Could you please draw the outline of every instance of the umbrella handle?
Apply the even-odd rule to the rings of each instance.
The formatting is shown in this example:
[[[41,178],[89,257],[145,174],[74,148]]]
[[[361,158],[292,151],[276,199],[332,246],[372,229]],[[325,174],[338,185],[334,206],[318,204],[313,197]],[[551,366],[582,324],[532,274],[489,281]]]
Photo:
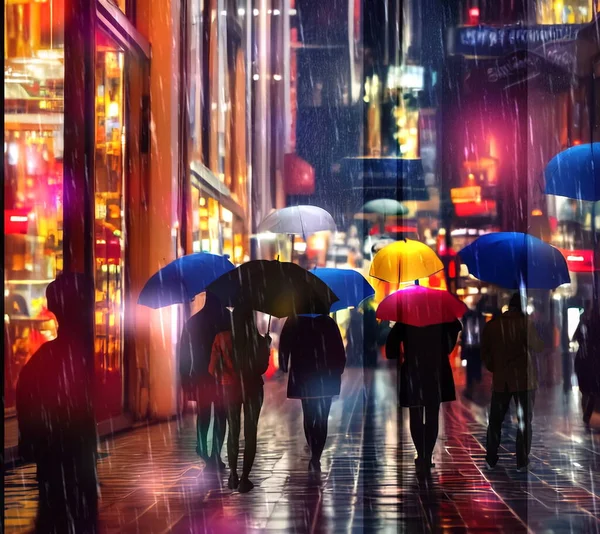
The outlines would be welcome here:
[[[268,336],[270,333],[270,329],[272,317],[272,315],[269,315],[268,327],[267,334]]]

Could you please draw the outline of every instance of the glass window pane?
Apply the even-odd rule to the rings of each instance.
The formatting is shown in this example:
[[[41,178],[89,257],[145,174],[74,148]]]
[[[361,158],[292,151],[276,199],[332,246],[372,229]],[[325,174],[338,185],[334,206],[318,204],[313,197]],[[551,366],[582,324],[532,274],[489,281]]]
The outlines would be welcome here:
[[[4,149],[4,199],[5,233],[4,255],[5,275],[5,414],[14,413],[16,384],[21,368],[42,343],[55,337],[57,324],[46,308],[45,289],[62,269],[63,214],[62,201],[63,149],[64,21],[63,2],[51,0],[43,3],[33,2],[6,3],[5,8],[5,68],[4,97],[5,138]]]
[[[98,32],[96,39],[96,92],[95,97],[96,113],[95,180],[96,189],[95,210],[96,312],[95,376],[97,383],[96,416],[99,421],[120,414],[122,407],[123,294],[123,250],[125,226],[123,201],[124,176],[125,133],[123,95],[124,91],[124,52],[102,32]]]

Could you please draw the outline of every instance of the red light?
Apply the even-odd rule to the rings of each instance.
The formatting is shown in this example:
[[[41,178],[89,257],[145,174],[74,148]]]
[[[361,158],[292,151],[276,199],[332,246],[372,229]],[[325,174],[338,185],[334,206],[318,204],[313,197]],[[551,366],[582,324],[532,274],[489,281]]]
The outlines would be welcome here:
[[[448,271],[449,275],[449,278],[453,279],[456,278],[456,266],[454,261],[453,261],[451,262],[450,262]]]
[[[480,15],[480,13],[479,8],[475,7],[469,9],[469,16],[474,19],[478,19]]]

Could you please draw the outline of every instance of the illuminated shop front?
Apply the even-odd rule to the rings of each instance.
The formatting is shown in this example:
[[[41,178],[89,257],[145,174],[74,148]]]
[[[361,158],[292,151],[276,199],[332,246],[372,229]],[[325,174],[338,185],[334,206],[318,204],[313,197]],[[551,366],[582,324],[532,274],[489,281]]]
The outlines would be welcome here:
[[[5,416],[14,414],[15,389],[20,369],[43,342],[56,337],[57,323],[46,307],[45,291],[48,285],[64,268],[79,271],[92,269],[95,283],[94,403],[98,422],[119,416],[126,409],[124,396],[125,362],[124,315],[127,223],[125,198],[129,180],[128,163],[139,157],[140,145],[130,149],[128,142],[128,115],[125,111],[127,75],[134,76],[148,59],[143,50],[149,51],[147,44],[127,19],[123,2],[107,3],[102,0],[86,8],[96,22],[96,30],[83,36],[95,56],[95,72],[90,72],[94,84],[68,88],[85,102],[83,118],[73,111],[80,103],[71,98],[65,110],[66,58],[68,50],[86,48],[72,36],[65,38],[65,9],[78,8],[77,0],[49,0],[45,1],[9,1],[5,8],[5,91],[4,212],[6,234],[4,252],[5,278]],[[71,158],[67,164],[64,132],[68,129],[85,135],[87,120],[93,118],[93,142],[78,152],[78,140],[71,141]],[[82,179],[85,174],[76,170],[73,161],[92,161],[89,170],[93,180]],[[94,263],[82,261],[84,253],[77,243],[95,243],[89,254]],[[66,175],[77,193],[68,201],[64,199]],[[67,213],[73,222],[68,244],[65,229]],[[83,198],[90,198],[89,219],[81,203]],[[69,71],[67,75],[72,85],[75,74]],[[85,234],[86,228],[93,232],[93,237]]]

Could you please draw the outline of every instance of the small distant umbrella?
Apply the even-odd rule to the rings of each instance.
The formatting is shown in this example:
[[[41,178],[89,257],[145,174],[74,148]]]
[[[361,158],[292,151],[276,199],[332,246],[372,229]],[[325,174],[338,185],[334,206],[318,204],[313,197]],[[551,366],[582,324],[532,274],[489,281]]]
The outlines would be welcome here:
[[[333,303],[339,300],[330,288],[318,277],[298,265],[288,262],[254,260],[241,265],[232,271],[225,274],[208,286],[207,290],[217,296],[224,305],[233,307],[244,305],[261,312],[280,318],[295,314],[328,314]]]
[[[390,216],[400,216],[408,214],[408,209],[404,204],[393,199],[377,199],[365,203],[360,212],[381,215],[385,217]]]
[[[409,239],[405,239],[386,246],[377,252],[373,260],[370,271],[370,276],[377,279],[394,284],[413,281],[430,276],[442,270],[443,265],[440,259],[432,249],[421,242]]]
[[[447,291],[434,289],[413,285],[397,291],[385,298],[378,307],[376,314],[378,319],[388,321],[395,321],[417,327],[423,327],[450,322],[463,317],[467,310],[467,306]]]
[[[310,272],[322,280],[335,294],[339,300],[333,304],[329,312],[333,313],[347,308],[359,306],[364,300],[370,298],[375,294],[375,290],[363,276],[357,271],[350,269],[328,268],[316,268],[310,271]]]
[[[462,262],[467,265],[470,274],[483,281],[509,289],[554,289],[559,286],[571,282],[565,258],[559,250],[531,235],[515,232],[498,232],[484,235],[480,237],[459,252],[459,256]]]
[[[163,307],[192,301],[197,295],[205,291],[207,286],[222,275],[236,268],[230,261],[227,256],[222,256],[206,253],[195,253],[178,258],[161,269],[148,280],[142,290],[138,299],[139,304],[155,309]]]

